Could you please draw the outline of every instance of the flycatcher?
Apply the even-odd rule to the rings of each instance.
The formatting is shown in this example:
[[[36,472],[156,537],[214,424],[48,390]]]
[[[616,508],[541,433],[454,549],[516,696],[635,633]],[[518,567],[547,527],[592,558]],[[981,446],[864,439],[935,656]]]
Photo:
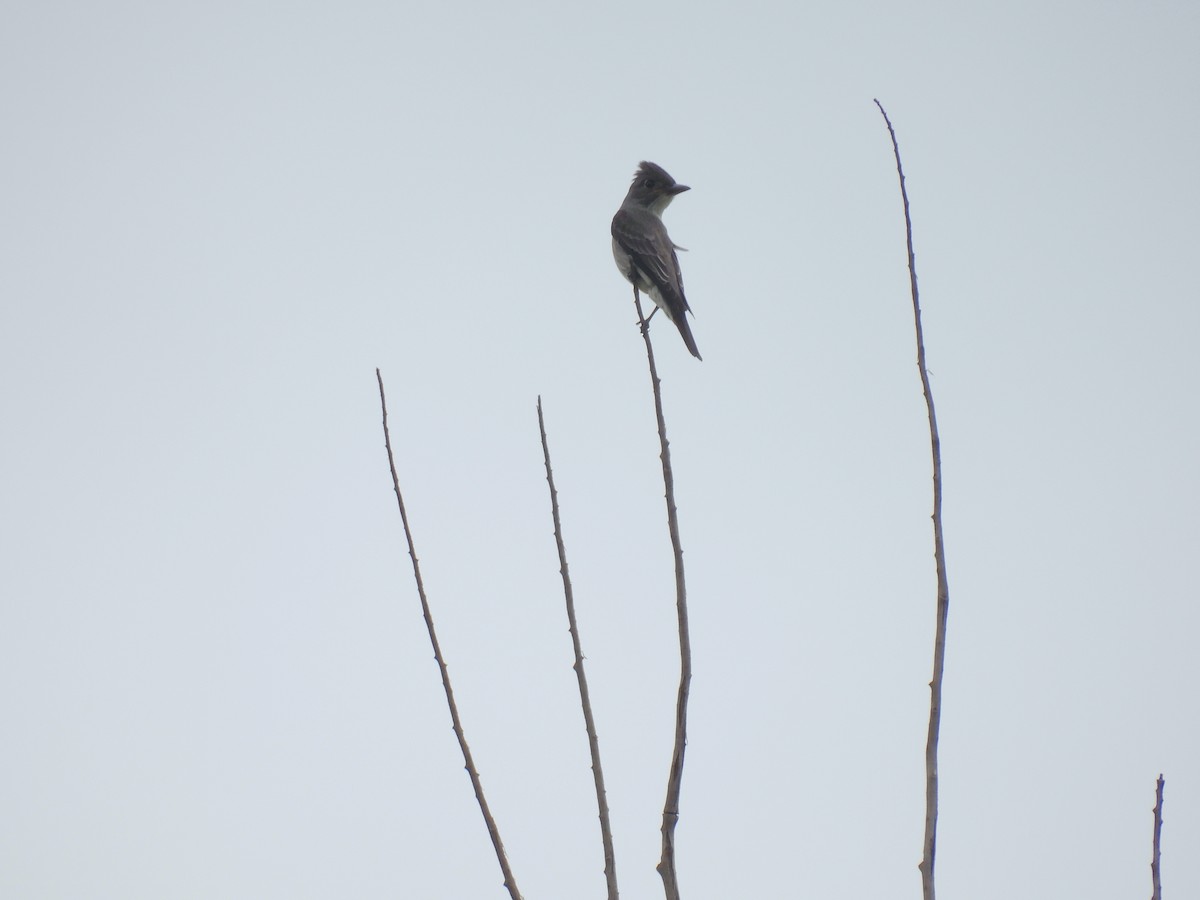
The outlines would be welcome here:
[[[653,299],[656,305],[679,330],[688,349],[695,358],[701,358],[685,315],[691,310],[685,297],[678,258],[675,250],[683,248],[673,244],[661,219],[662,214],[675,196],[691,188],[677,183],[664,169],[654,163],[642,161],[627,194],[611,225],[613,254],[618,268],[626,279]]]

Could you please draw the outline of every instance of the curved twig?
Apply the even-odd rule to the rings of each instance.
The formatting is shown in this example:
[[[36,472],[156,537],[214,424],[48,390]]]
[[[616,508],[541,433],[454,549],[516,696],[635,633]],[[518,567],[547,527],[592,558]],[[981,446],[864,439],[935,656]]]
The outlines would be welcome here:
[[[933,521],[937,583],[937,613],[931,698],[926,751],[926,817],[921,870],[924,900],[935,900],[934,874],[938,804],[937,752],[939,735],[949,596],[942,525],[942,489],[940,443],[930,383],[927,370],[917,281],[910,209],[897,139],[892,124],[880,102],[876,98],[875,103],[883,116],[891,138],[901,190],[906,229],[907,252],[917,349],[917,361],[927,408],[930,432],[933,470]]]
[[[565,602],[575,660],[573,667],[576,673],[591,758],[601,831],[608,899],[615,900],[619,897],[609,811],[598,743],[576,617],[572,586],[562,532],[558,497],[553,476],[541,400],[539,395],[537,406],[538,421],[550,496],[554,531],[564,589]]]
[[[455,733],[474,792],[497,856],[504,878],[504,884],[513,900],[522,900],[510,867],[497,826],[487,803],[480,778],[467,743],[455,701],[446,665],[436,634],[429,604],[427,598],[395,466],[388,425],[388,416],[383,381],[378,367],[376,372],[381,402],[385,443],[390,470],[408,547],[423,614],[440,673]]]

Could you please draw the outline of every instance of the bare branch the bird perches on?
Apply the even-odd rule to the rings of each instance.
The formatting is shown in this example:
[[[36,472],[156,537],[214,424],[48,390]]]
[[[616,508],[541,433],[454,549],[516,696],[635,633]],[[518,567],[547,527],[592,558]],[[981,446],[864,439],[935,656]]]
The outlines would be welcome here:
[[[926,750],[926,814],[922,861],[920,865],[924,900],[935,900],[935,885],[934,878],[939,785],[937,765],[949,596],[942,525],[942,485],[939,434],[926,362],[913,241],[911,214],[897,139],[891,122],[880,102],[875,100],[887,126],[892,143],[900,185],[906,229],[907,253],[917,350],[917,361],[928,414],[932,456],[933,480],[933,522],[937,584],[937,604],[933,675],[930,685],[931,698]]]
[[[487,803],[480,778],[474,763],[459,716],[445,661],[438,641],[424,585],[395,465],[388,424],[388,415],[382,378],[378,367],[376,372],[382,411],[383,428],[388,461],[423,614],[438,667],[452,720],[453,727],[475,795],[496,853],[504,879],[504,884],[512,900],[522,900],[509,864],[497,826]]]
[[[596,729],[591,704],[576,616],[573,592],[562,531],[558,496],[554,480],[541,400],[539,395],[537,406],[538,421],[550,498],[555,538],[563,584],[566,608],[574,654],[574,662],[590,753],[600,822],[608,900],[618,900],[619,895],[610,819]]]
[[[680,900],[676,865],[675,832],[679,817],[679,804],[687,736],[687,716],[692,670],[685,575],[674,492],[673,474],[667,437],[660,388],[647,321],[643,315],[639,292],[635,284],[634,296],[639,322],[645,343],[652,385],[660,444],[669,532],[674,555],[677,611],[680,651],[680,680],[677,694],[675,735],[662,820],[662,852],[657,868],[663,881],[666,900]]]

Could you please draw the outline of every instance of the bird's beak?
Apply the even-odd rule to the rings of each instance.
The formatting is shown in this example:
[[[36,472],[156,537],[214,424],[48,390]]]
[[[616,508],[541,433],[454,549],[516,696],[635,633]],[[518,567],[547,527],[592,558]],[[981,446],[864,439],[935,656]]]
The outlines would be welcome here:
[[[691,189],[688,185],[676,184],[668,189],[668,193],[673,196]]]

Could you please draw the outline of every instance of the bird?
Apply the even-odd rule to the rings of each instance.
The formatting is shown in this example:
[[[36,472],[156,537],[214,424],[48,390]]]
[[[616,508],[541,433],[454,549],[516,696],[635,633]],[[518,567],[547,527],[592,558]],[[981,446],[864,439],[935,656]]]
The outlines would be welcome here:
[[[688,350],[698,360],[702,359],[685,315],[691,311],[685,296],[679,262],[675,251],[685,249],[673,243],[660,216],[676,196],[690,188],[677,182],[660,166],[652,162],[641,161],[627,194],[611,223],[613,257],[620,272],[635,288],[648,294],[655,301],[656,309],[661,309],[679,331]]]

